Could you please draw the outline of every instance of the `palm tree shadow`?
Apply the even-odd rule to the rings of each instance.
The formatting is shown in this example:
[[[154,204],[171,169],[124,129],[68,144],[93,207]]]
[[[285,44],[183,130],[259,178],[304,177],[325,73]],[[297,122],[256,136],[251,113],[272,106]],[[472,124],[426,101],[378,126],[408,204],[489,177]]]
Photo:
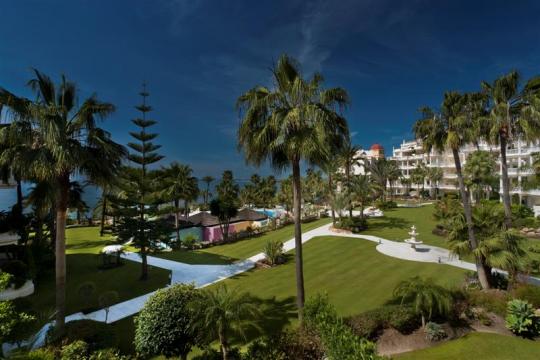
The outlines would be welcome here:
[[[260,318],[256,319],[256,323],[259,328],[251,327],[245,331],[245,337],[235,336],[232,341],[235,343],[248,343],[263,335],[271,335],[276,334],[284,330],[297,316],[297,311],[294,297],[289,297],[282,299],[277,299],[275,297],[267,299],[256,298],[255,303],[261,312]]]
[[[391,228],[398,229],[402,229],[404,230],[409,229],[412,224],[413,223],[403,218],[391,217],[381,217],[376,221],[369,223],[368,230],[382,230]]]

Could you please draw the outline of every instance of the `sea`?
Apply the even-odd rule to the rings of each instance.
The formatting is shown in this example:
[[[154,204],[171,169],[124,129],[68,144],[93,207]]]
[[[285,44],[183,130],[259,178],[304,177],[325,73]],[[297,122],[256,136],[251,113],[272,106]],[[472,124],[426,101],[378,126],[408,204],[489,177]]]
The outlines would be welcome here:
[[[5,188],[1,187],[0,190],[0,211],[9,211],[16,202],[16,187]],[[101,192],[99,188],[91,185],[86,185],[83,190],[83,199],[89,207],[89,215],[93,211],[99,199]],[[31,186],[27,184],[23,184],[23,196],[26,196],[30,190]],[[73,218],[76,214],[69,214],[69,216]]]

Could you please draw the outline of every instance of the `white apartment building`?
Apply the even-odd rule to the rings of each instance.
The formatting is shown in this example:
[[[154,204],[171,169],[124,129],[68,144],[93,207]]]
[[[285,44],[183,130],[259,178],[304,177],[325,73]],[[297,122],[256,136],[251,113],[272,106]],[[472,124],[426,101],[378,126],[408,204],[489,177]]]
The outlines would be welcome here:
[[[393,155],[389,158],[397,162],[405,178],[409,177],[413,169],[422,163],[429,167],[440,167],[443,171],[443,180],[436,186],[442,192],[458,192],[456,172],[452,152],[446,151],[439,153],[434,150],[428,153],[423,148],[421,142],[415,141],[405,141],[397,148],[393,147]],[[508,171],[511,187],[511,195],[519,198],[520,203],[533,207],[540,206],[540,189],[526,190],[522,185],[526,182],[527,178],[534,175],[531,167],[533,159],[532,154],[540,151],[540,141],[530,143],[519,140],[508,146],[507,154]],[[499,169],[499,178],[501,178],[499,147],[482,142],[478,146],[471,144],[461,149],[460,154],[462,166],[466,163],[467,156],[478,149],[495,153]],[[417,186],[413,184],[409,189],[398,182],[395,186],[397,191],[402,194]],[[427,190],[434,189],[436,184],[431,184],[426,180],[423,187]],[[500,180],[499,190],[502,191],[502,180]]]
[[[356,175],[364,175],[369,173],[367,168],[371,160],[375,159],[384,158],[385,154],[384,153],[384,148],[379,144],[376,143],[371,146],[369,150],[363,149],[359,150],[356,156],[358,160],[352,167],[352,173]]]

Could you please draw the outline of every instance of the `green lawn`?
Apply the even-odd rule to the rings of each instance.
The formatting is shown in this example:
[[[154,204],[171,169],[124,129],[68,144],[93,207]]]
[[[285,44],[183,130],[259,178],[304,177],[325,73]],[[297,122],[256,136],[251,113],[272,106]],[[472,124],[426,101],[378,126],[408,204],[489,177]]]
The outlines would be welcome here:
[[[266,242],[270,240],[276,240],[287,241],[294,237],[294,226],[291,224],[277,230],[268,232],[262,235],[245,239],[232,243],[214,246],[199,250],[193,251],[183,251],[183,250],[154,254],[154,256],[176,261],[192,264],[227,264],[239,260],[243,260],[258,253],[262,252]],[[302,224],[302,232],[306,232],[331,222],[331,218],[324,218],[308,223]]]
[[[378,307],[391,298],[392,292],[397,283],[412,276],[432,277],[441,284],[452,286],[462,282],[464,271],[445,265],[423,263],[401,260],[383,255],[376,251],[376,244],[365,240],[330,236],[315,238],[304,245],[305,286],[307,297],[320,293],[328,293],[331,301],[337,308],[341,315],[345,316],[359,313]],[[287,308],[289,312],[288,320],[294,319],[295,275],[293,258],[284,265],[269,269],[255,269],[224,281],[228,285],[250,293],[282,308]],[[277,322],[275,325],[284,325]]]
[[[464,359],[487,360],[509,360],[513,359],[526,360],[537,360],[540,356],[540,342],[495,334],[481,333],[472,333],[457,340],[450,341],[431,348],[406,353],[394,357],[401,360],[445,360]]]
[[[427,244],[442,247],[447,247],[444,237],[432,234],[432,230],[435,228],[436,222],[433,218],[434,205],[427,205],[417,208],[400,208],[385,210],[383,217],[377,218],[370,218],[368,221],[368,229],[361,234],[375,235],[390,240],[404,240],[411,237],[408,234],[412,225],[415,225],[419,234],[418,239]]]
[[[124,301],[149,292],[167,285],[169,281],[169,271],[153,267],[149,268],[149,281],[139,281],[141,264],[125,260],[123,266],[107,270],[99,270],[100,258],[97,254],[101,248],[110,241],[110,236],[99,237],[99,227],[80,227],[67,229],[66,233],[67,243],[67,270],[66,303],[68,314],[80,311],[86,307],[78,296],[78,287],[82,282],[91,281],[96,285],[96,293],[92,300],[90,306],[98,307],[97,296],[106,291],[113,290],[118,292],[120,301]],[[36,292],[31,296],[18,300],[19,304],[26,309],[30,309],[39,313],[51,313],[55,304],[55,293],[54,264],[50,269],[43,273],[39,274],[36,286]]]

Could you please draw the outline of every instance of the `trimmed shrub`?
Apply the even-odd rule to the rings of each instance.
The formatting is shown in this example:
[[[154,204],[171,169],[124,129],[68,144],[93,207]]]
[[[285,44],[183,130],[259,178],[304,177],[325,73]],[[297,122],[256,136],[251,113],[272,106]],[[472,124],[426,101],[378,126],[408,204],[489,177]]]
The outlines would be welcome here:
[[[442,326],[436,323],[432,322],[428,322],[425,328],[426,338],[431,341],[439,341],[444,339],[448,336],[446,332]]]
[[[488,290],[484,291],[480,290],[470,290],[465,293],[468,303],[473,306],[481,307],[490,312],[496,313],[501,316],[505,315],[507,307],[507,303],[509,299],[509,295],[505,292],[500,290]]]
[[[337,314],[336,310],[329,302],[327,297],[319,295],[307,301],[304,310],[304,315],[307,326],[315,331],[320,337],[328,359],[333,360],[381,359],[376,354],[374,343],[359,337],[355,335],[351,328],[347,326]]]
[[[385,328],[392,327],[404,334],[408,334],[419,328],[420,324],[420,319],[411,307],[398,305],[387,305],[385,306],[356,315],[347,319],[347,323],[351,326],[356,335],[372,340],[376,340]]]
[[[13,260],[5,263],[1,265],[0,269],[4,272],[8,273],[12,275],[9,285],[13,285],[16,289],[21,287],[29,278],[29,274],[27,265],[23,262],[19,260]]]
[[[321,360],[324,356],[324,352],[318,336],[314,333],[302,328],[297,328],[294,330],[280,333],[276,335],[257,339],[249,345],[246,352],[243,356],[243,360],[265,360],[269,359],[278,360]]]
[[[198,294],[197,290],[191,285],[178,284],[165,289],[158,290],[154,295],[150,297],[139,314],[135,319],[135,335],[134,342],[136,351],[141,355],[147,357],[162,355],[169,357],[175,357],[187,355],[196,343],[196,335],[191,325],[193,315],[193,311],[189,305],[193,301],[197,298]]]
[[[346,217],[336,223],[336,228],[347,230],[354,232],[359,232],[363,230],[367,229],[367,220],[364,218],[355,217],[351,218]]]
[[[398,207],[396,202],[392,201],[387,201],[377,200],[374,205],[379,209],[384,211],[385,210],[396,208]]]
[[[222,360],[223,356],[220,351],[217,350],[213,348],[207,348],[199,355],[195,356],[192,360]],[[228,360],[242,360],[242,357],[240,352],[238,348],[230,348],[228,352]]]
[[[83,313],[87,313],[93,311],[92,304],[95,295],[96,287],[95,283],[90,281],[86,281],[79,285],[77,292],[80,299],[82,303],[86,307],[83,309]]]
[[[522,284],[513,290],[513,296],[514,298],[526,301],[532,304],[536,308],[540,308],[540,287],[534,285],[526,284]]]
[[[527,338],[531,338],[540,335],[540,318],[535,314],[535,310],[531,304],[522,300],[515,299],[508,302],[506,321],[506,327],[515,334]]]

